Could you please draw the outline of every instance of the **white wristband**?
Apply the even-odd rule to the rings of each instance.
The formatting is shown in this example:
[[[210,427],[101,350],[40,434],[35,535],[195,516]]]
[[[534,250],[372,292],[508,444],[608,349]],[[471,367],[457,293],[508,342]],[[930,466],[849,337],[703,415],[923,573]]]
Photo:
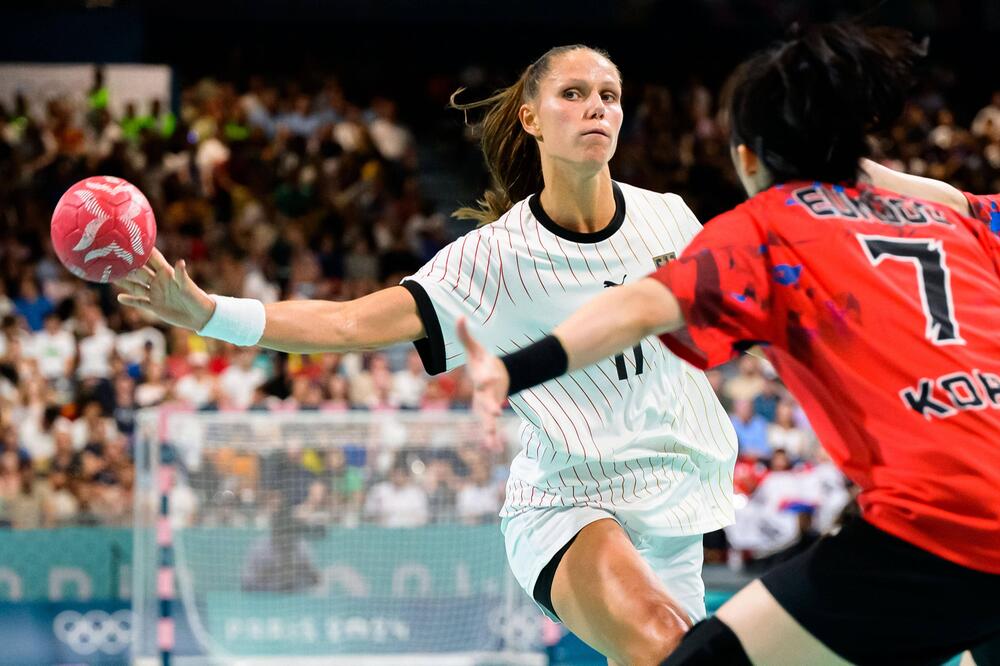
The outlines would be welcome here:
[[[216,305],[212,316],[202,329],[197,332],[200,336],[218,339],[239,346],[252,346],[257,344],[263,335],[266,320],[264,303],[255,299],[226,297],[212,294],[210,297]]]

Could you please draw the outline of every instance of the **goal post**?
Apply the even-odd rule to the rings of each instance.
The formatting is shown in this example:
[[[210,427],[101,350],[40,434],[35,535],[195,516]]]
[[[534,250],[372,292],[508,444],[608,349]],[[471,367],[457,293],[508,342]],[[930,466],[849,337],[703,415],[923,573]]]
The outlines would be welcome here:
[[[137,432],[133,580],[133,650],[137,663],[299,663],[403,664],[541,664],[541,615],[516,584],[508,567],[496,512],[500,504],[510,453],[516,450],[518,421],[506,418],[500,429],[509,446],[503,455],[483,450],[479,426],[473,415],[462,412],[190,412],[151,410],[140,413]]]

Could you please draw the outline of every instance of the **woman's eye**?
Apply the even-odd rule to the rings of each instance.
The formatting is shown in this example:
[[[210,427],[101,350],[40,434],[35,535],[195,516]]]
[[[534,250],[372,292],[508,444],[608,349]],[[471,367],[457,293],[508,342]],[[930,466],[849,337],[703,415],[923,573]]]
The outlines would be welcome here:
[[[579,92],[573,89],[571,89],[564,92],[564,97],[568,99],[570,99],[575,98],[579,96]]]

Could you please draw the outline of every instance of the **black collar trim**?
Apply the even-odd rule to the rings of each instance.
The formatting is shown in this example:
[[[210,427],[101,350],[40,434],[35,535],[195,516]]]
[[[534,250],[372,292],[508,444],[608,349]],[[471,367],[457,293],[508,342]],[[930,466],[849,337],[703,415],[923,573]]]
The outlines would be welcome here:
[[[554,235],[572,242],[581,243],[596,243],[607,239],[616,233],[621,227],[624,221],[626,213],[626,206],[624,196],[617,183],[612,182],[616,208],[615,213],[608,225],[599,231],[590,233],[573,231],[565,228],[554,222],[544,210],[540,202],[540,194],[536,193],[529,198],[529,206],[532,213],[541,225]]]

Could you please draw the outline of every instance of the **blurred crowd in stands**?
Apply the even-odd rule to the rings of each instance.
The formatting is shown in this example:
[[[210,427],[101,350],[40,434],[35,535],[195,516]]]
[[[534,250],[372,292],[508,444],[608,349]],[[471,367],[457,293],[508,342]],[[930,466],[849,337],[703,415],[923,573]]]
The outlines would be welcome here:
[[[78,99],[55,98],[37,109],[21,98],[0,111],[0,521],[17,529],[78,524],[129,525],[134,474],[132,459],[136,409],[171,403],[199,410],[451,410],[467,406],[470,386],[461,370],[431,379],[409,345],[369,354],[289,355],[232,347],[149,322],[136,311],[117,307],[112,289],[85,284],[61,269],[48,241],[48,218],[62,191],[84,176],[100,174],[124,177],[144,190],[158,217],[158,246],[169,259],[186,258],[193,278],[210,291],[271,301],[290,298],[351,299],[397,282],[431,258],[455,231],[447,216],[455,201],[430,201],[421,190],[418,154],[422,131],[407,125],[391,96],[353,100],[333,76],[319,81],[269,81],[255,75],[240,83],[204,79],[182,87],[178,100],[130,100],[115,117],[98,69],[90,94]],[[830,526],[851,493],[824,459],[798,406],[762,360],[746,356],[709,375],[739,435],[741,460],[736,479],[742,519],[728,536],[735,548],[757,559]],[[280,464],[302,478],[302,496],[290,503],[299,521],[370,521],[387,526],[412,526],[440,520],[493,521],[503,493],[502,463],[469,450],[454,458],[429,459],[377,469],[337,452],[290,451]],[[646,188],[679,193],[703,220],[742,199],[729,164],[729,145],[719,121],[717,91],[693,82],[682,90],[639,84],[625,93],[627,123],[612,168],[615,178]],[[875,143],[876,153],[888,164],[979,192],[1000,192],[1000,91],[974,117],[959,122],[940,93],[917,94],[896,128]],[[456,113],[449,138],[474,155],[475,144]],[[261,461],[259,497],[266,501],[267,462]]]

